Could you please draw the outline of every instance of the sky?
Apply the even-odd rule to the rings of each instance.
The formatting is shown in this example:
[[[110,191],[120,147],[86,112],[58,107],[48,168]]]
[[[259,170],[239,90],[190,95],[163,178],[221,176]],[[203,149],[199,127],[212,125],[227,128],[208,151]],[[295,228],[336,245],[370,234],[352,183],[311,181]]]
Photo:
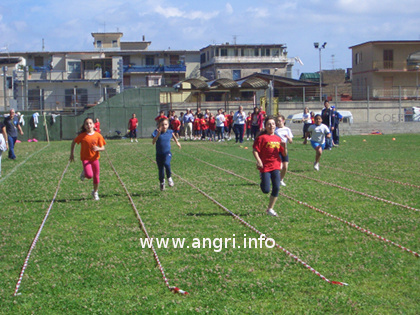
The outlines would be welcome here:
[[[346,69],[351,67],[351,51],[348,47],[369,41],[384,40],[420,40],[420,7],[417,0],[289,0],[285,1],[267,0],[211,0],[207,1],[197,0],[54,0],[1,0],[0,5],[0,52],[4,52],[6,47],[11,52],[41,51],[43,38],[45,51],[86,51],[93,50],[93,41],[92,32],[123,32],[122,41],[141,41],[144,34],[146,41],[151,41],[150,50],[198,50],[211,44],[234,43],[235,39],[237,44],[286,44],[289,58],[298,57],[302,60],[303,65],[296,63],[293,69],[293,77],[297,79],[302,72],[315,72],[319,70],[319,50],[314,48],[314,42],[327,43],[326,48],[321,50],[322,62],[322,69]]]

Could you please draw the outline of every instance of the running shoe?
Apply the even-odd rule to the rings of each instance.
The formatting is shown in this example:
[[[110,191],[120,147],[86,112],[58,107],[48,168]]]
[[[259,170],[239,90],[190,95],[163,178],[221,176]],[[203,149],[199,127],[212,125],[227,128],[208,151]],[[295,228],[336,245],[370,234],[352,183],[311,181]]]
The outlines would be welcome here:
[[[267,209],[266,213],[268,214],[266,215],[275,216],[275,217],[278,216],[276,212],[272,209]]]
[[[93,199],[97,201],[100,200],[98,193],[98,192],[93,190],[92,193],[92,195]]]
[[[286,185],[282,179],[280,182],[281,187],[282,186],[286,186]]]
[[[314,165],[314,169],[317,171],[319,171],[319,163],[316,163],[315,161]]]
[[[168,179],[168,185],[169,187],[173,187],[174,186],[174,182],[172,178],[170,176]]]
[[[161,191],[165,190],[165,180],[162,180],[164,181],[160,183],[160,189]]]
[[[80,180],[83,181],[85,180],[85,174],[83,169],[80,175]]]

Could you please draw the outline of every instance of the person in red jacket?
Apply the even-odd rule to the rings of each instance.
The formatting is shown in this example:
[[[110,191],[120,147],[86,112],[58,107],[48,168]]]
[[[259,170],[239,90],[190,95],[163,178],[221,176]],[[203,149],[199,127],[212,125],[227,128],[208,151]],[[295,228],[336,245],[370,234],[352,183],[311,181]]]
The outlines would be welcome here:
[[[227,130],[225,130],[227,133],[227,140],[231,140],[231,133],[233,126],[233,120],[234,112],[232,111],[231,110],[230,115],[226,115],[225,118],[226,118]]]
[[[201,116],[200,122],[202,135],[201,136],[201,140],[205,140],[207,136],[209,126],[208,125],[207,119],[204,118],[204,115],[200,114],[199,116]]]
[[[211,112],[209,115],[208,121],[209,129],[209,140],[211,141],[215,141],[216,131],[216,121],[214,116]]]
[[[169,119],[164,115],[164,111],[162,111],[164,110],[160,111],[159,115],[155,118],[156,124],[159,125],[159,122],[163,119]]]
[[[201,127],[200,118],[196,115],[194,115],[194,120],[193,124],[194,130],[194,140],[200,139],[201,137]]]
[[[174,114],[173,119],[171,122],[171,127],[176,138],[179,139],[179,132],[181,124],[180,120],[179,120],[177,115],[175,115]]]
[[[251,127],[252,119],[251,114],[253,113],[249,112],[248,113],[248,117],[247,115],[245,126],[246,124],[246,133],[247,139],[249,142],[249,138],[251,137]]]

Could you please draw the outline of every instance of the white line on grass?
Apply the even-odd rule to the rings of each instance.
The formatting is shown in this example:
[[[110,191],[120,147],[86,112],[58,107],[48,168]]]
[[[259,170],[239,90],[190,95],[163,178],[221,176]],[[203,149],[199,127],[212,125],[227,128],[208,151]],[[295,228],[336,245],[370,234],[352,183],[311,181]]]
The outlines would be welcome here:
[[[169,281],[166,276],[163,267],[160,262],[159,258],[150,238],[148,234],[147,230],[143,221],[127,188],[112,163],[107,152],[108,151],[105,151],[109,163],[112,169],[117,177],[125,192],[129,200],[138,220],[140,224],[141,228],[149,241],[149,243],[153,252],[154,257],[157,263],[161,273],[166,286],[168,287],[168,289],[176,293],[179,293],[187,296],[188,292],[182,290],[177,287],[171,286],[169,285]]]
[[[346,220],[340,218],[325,211],[319,209],[315,207],[304,202],[298,200],[285,194],[280,192],[280,195],[291,200],[295,201],[299,204],[303,205],[318,212],[335,219],[348,225],[355,228],[361,232],[374,236],[403,250],[413,254],[417,257],[420,257],[418,253],[411,250],[392,241],[388,240],[388,239],[359,226]],[[258,183],[254,181],[230,171],[217,166],[184,153],[182,154],[213,167],[232,175],[245,180],[251,183],[258,185]]]
[[[20,166],[24,164],[34,155],[40,152],[49,146],[51,144],[47,144],[46,146],[28,156],[26,159],[14,167],[7,175],[0,179],[0,183],[2,182],[12,175]]]
[[[60,187],[61,182],[70,164],[69,160],[59,180],[55,193],[47,211],[41,224],[32,242],[29,250],[26,257],[17,282],[15,290],[13,295],[15,296],[18,295],[18,291],[24,274],[25,270],[28,265],[29,260],[32,250],[34,249],[46,221],[54,203]]]

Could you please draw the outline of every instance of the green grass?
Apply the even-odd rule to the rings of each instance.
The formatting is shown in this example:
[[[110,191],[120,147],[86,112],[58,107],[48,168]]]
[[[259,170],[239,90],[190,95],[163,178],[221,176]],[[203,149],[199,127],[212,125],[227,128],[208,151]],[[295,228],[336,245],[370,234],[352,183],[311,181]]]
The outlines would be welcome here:
[[[91,200],[92,181],[80,182],[81,161],[71,164],[63,179],[55,202],[30,259],[17,297],[12,296],[24,259],[52,199],[60,177],[68,161],[70,142],[38,143],[21,143],[16,147],[17,161],[10,161],[5,153],[2,160],[0,227],[0,313],[10,314],[107,313],[187,313],[204,312],[227,313],[340,313],[417,314],[420,302],[419,258],[394,246],[288,199],[279,198],[275,208],[279,218],[268,217],[264,212],[269,198],[258,189],[259,177],[252,154],[252,143],[245,149],[233,143],[183,142],[181,151],[173,144],[172,168],[174,173],[203,191],[331,280],[346,282],[344,287],[327,283],[277,248],[242,248],[244,236],[258,239],[258,234],[252,231],[175,175],[175,187],[160,192],[151,140],[147,139],[136,144],[110,139],[106,147],[109,157],[130,193],[150,236],[156,238],[185,238],[185,245],[192,245],[194,238],[232,238],[234,233],[238,248],[223,248],[217,253],[214,248],[155,248],[170,284],[190,292],[187,296],[173,294],[166,287],[151,250],[140,246],[139,238],[145,237],[126,194],[103,153],[101,159],[100,202]],[[290,164],[283,193],[367,229],[416,252],[420,251],[419,212],[389,204],[299,177],[303,175],[420,209],[420,189],[385,180],[386,179],[419,186],[420,152],[417,135],[342,136],[341,147],[323,153],[320,172],[313,171],[314,150],[308,145],[304,147],[299,139],[289,146]],[[245,180],[207,165],[202,160],[249,179]]]

